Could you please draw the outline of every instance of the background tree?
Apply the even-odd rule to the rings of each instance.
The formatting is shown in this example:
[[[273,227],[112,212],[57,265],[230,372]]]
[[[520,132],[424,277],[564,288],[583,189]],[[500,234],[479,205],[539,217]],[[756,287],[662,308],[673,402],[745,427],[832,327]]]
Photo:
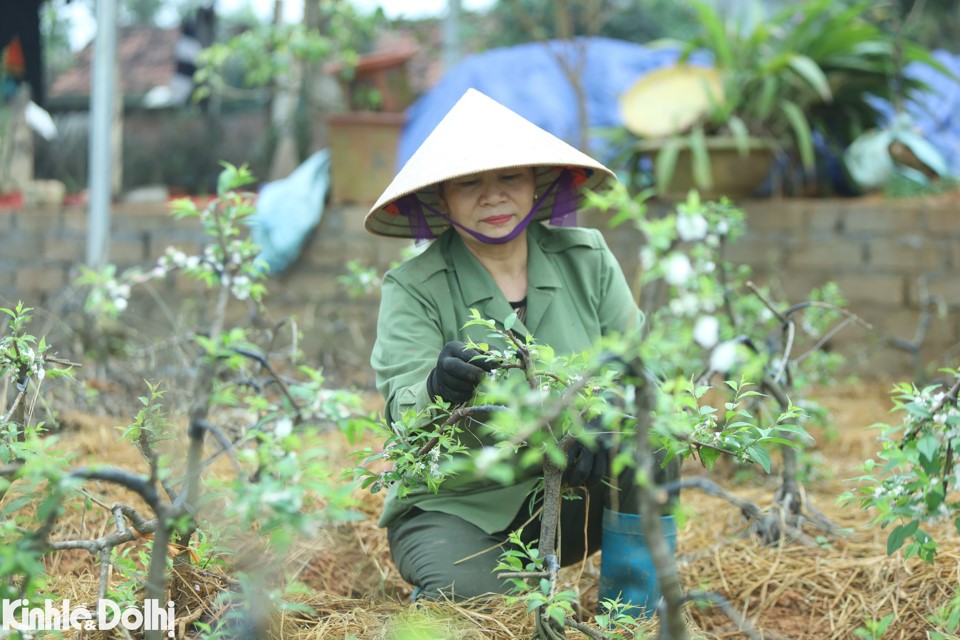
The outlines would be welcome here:
[[[490,26],[487,43],[489,47],[511,46],[529,41],[594,35],[641,43],[664,37],[683,38],[693,33],[695,16],[687,5],[666,0],[598,0],[591,2],[572,0],[562,3],[548,3],[541,0],[498,0],[489,13]]]

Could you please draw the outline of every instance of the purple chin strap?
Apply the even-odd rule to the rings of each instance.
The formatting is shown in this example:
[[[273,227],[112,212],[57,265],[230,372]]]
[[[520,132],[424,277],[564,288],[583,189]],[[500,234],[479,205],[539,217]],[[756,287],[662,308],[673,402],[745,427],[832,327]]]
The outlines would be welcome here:
[[[424,209],[464,231],[479,241],[488,244],[506,244],[524,232],[540,208],[545,198],[556,188],[556,193],[550,217],[551,224],[555,226],[575,226],[577,221],[577,200],[573,187],[574,175],[567,169],[563,169],[560,174],[534,203],[530,211],[508,235],[501,237],[491,237],[464,226],[453,220],[434,207],[422,202],[415,193],[396,200],[395,204],[401,215],[407,217],[410,227],[411,233],[417,242],[434,238]]]

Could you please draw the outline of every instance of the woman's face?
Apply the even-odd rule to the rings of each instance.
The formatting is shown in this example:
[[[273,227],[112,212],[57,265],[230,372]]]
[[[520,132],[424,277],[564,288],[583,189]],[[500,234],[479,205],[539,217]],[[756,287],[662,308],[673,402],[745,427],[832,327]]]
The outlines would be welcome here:
[[[442,183],[439,192],[440,205],[445,214],[460,225],[490,237],[497,238],[508,235],[530,211],[533,205],[535,189],[534,170],[530,167],[521,167],[488,171],[453,179]]]

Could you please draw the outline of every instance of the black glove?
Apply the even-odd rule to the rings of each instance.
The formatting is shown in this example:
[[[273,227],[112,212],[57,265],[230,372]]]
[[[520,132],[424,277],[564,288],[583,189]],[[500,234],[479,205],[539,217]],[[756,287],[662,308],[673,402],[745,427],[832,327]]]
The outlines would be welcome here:
[[[443,400],[453,403],[467,402],[472,397],[484,374],[496,368],[496,364],[482,358],[480,353],[473,349],[469,349],[460,341],[451,341],[444,346],[439,355],[436,367],[432,370],[426,381],[428,394],[431,399],[439,395]]]
[[[567,464],[563,471],[562,482],[569,486],[587,486],[596,484],[607,474],[610,440],[607,434],[598,433],[591,446],[575,440],[567,450]],[[591,432],[597,432],[603,427],[599,418],[594,418],[585,426],[585,430]]]

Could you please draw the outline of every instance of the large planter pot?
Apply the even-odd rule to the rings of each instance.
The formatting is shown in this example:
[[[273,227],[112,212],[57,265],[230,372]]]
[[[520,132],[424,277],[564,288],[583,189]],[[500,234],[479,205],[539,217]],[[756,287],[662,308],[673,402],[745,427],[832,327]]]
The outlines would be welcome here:
[[[760,138],[751,138],[747,145],[747,153],[742,152],[733,137],[705,137],[706,148],[712,177],[712,185],[708,187],[695,181],[694,157],[687,139],[681,139],[670,179],[664,184],[663,176],[657,175],[657,157],[664,146],[664,142],[645,142],[638,146],[639,153],[652,159],[655,167],[654,171],[657,184],[663,183],[659,196],[667,198],[685,198],[690,190],[696,189],[704,199],[717,199],[722,196],[735,200],[749,198],[755,195],[770,175],[774,164],[777,146],[774,141]]]
[[[405,120],[404,113],[372,112],[345,112],[327,116],[331,160],[331,199],[334,204],[353,203],[373,204],[395,175],[398,142]]]
[[[401,112],[411,105],[415,97],[413,88],[410,83],[408,64],[416,53],[416,49],[405,48],[396,50],[375,52],[359,56],[356,65],[346,74],[344,64],[337,63],[328,65],[327,71],[337,76],[341,83],[351,109],[355,111],[370,110],[389,112]]]

